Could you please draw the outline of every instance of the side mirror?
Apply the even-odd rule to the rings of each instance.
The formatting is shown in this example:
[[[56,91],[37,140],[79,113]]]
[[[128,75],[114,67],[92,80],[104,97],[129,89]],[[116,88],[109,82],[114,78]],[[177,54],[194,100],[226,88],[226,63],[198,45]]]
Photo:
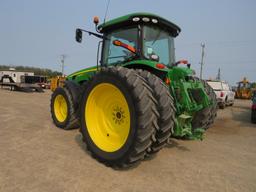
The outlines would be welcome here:
[[[82,42],[82,30],[80,29],[76,29],[76,40],[79,44],[80,43]]]

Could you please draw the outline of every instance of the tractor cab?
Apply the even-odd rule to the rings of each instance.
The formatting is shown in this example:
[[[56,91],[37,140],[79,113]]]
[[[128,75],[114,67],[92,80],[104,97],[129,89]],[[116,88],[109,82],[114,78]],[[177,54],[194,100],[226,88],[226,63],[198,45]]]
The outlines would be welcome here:
[[[166,68],[162,65],[169,66],[175,64],[174,38],[178,35],[181,30],[178,26],[163,18],[153,14],[145,13],[134,13],[105,22],[98,26],[99,19],[95,16],[94,23],[95,23],[97,32],[102,33],[102,41],[103,43],[102,48],[101,65],[105,66],[123,64],[134,64],[134,61],[141,61],[141,63],[146,63],[146,65],[151,65],[154,69],[156,64],[162,64],[157,67],[161,69]],[[77,31],[77,41],[81,43],[81,37],[82,31]]]
[[[135,13],[115,19],[98,26],[99,32],[103,33],[104,37],[102,57],[102,65],[110,65],[124,63],[135,60],[144,60],[151,61],[164,64],[169,66],[175,62],[174,47],[174,38],[180,33],[180,28],[174,24],[158,16],[152,14],[140,13]]]

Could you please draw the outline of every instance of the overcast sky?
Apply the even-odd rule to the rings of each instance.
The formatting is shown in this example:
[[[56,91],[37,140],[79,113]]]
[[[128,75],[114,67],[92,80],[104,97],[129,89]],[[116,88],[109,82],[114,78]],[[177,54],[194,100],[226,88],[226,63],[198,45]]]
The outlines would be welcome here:
[[[256,81],[256,0],[195,0],[191,1],[185,0],[174,1],[168,0],[131,0],[127,1],[117,0],[111,0],[107,19],[118,17],[129,13],[142,11],[154,13],[164,17],[180,26],[182,31],[176,39],[176,60],[183,59],[187,59],[191,62],[193,67],[199,76],[201,50],[200,43],[205,43],[205,53],[204,78],[215,78],[217,74],[218,68],[221,68],[222,79],[227,81],[233,84],[245,76],[252,81]],[[86,36],[82,44],[76,43],[74,39],[75,30],[78,26],[90,30],[94,30],[94,26],[92,20],[93,16],[98,15],[103,21],[107,0],[4,0],[0,0],[0,65],[22,65],[42,67],[61,71],[60,54],[67,54],[65,73],[68,74],[77,70],[91,66],[96,64],[97,39],[91,36]]]

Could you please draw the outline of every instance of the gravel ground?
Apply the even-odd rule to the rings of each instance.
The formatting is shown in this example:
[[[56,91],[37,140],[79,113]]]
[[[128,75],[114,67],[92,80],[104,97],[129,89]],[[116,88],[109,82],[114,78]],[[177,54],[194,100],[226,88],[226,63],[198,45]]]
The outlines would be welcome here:
[[[191,191],[213,191],[220,192],[231,191],[256,192],[256,125],[250,124],[250,101],[242,100],[236,100],[235,105],[218,111],[218,116],[214,125],[206,132],[204,141],[187,141],[175,140],[168,146],[157,154],[153,159],[144,161],[138,166],[128,170],[114,170],[101,164],[91,157],[86,150],[78,130],[65,131],[57,128],[52,122],[49,110],[50,91],[43,93],[28,93],[16,92],[0,89],[0,191],[6,192],[13,191],[42,191],[61,192],[68,191],[72,192],[81,191],[137,192],[164,191],[168,192]]]

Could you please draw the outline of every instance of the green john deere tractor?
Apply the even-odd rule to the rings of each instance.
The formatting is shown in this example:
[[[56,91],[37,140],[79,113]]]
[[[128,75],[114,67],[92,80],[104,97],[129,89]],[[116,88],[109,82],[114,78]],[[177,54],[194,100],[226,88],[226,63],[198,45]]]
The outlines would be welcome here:
[[[216,114],[216,98],[213,91],[206,82],[195,77],[195,72],[190,68],[190,64],[185,60],[175,62],[174,38],[182,31],[177,25],[157,15],[146,13],[136,13],[120,17],[98,25],[99,19],[95,16],[94,21],[97,33],[80,29],[76,29],[76,41],[81,43],[83,31],[100,39],[98,46],[97,66],[81,70],[68,76],[63,88],[58,88],[53,92],[51,100],[51,111],[53,120],[56,126],[65,129],[80,128],[84,141],[92,155],[101,162],[114,167],[124,167],[129,166],[157,152],[164,147],[171,137],[191,139],[202,139],[203,133],[214,121]]]

